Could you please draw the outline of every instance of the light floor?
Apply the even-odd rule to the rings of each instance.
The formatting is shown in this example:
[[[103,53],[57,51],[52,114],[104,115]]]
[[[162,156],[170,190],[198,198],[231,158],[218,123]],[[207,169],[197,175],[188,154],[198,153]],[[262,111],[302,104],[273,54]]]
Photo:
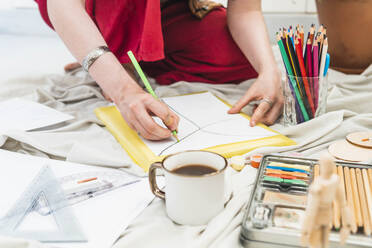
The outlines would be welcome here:
[[[21,77],[25,75],[29,76],[53,73],[63,73],[63,65],[74,60],[72,56],[62,42],[58,37],[55,32],[48,27],[44,23],[36,9],[21,9],[17,10],[0,10],[0,81],[15,77]]]

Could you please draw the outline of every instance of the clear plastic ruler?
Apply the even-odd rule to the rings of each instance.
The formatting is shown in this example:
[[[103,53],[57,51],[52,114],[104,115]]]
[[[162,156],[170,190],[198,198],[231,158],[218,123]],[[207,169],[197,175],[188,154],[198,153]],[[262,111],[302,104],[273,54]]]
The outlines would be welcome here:
[[[99,196],[110,192],[116,189],[127,186],[140,181],[139,177],[132,176],[126,173],[118,171],[88,171],[90,172],[85,172],[68,175],[58,179],[62,189],[64,191],[67,201],[64,201],[57,205],[60,208],[73,205]],[[47,207],[43,201],[39,201],[36,207],[37,211],[42,215],[49,215],[51,210],[51,209]]]
[[[30,184],[13,206],[4,217],[0,219],[0,234],[2,235],[35,240],[42,242],[85,242],[87,241],[76,218],[70,208],[65,206],[67,200],[58,180],[53,173],[49,166],[44,166]],[[23,228],[21,224],[30,218],[47,218],[44,216],[40,215],[37,211],[39,203],[43,202],[44,206],[50,210],[51,216],[53,221],[54,227],[49,230],[42,230],[38,229],[38,225],[33,222],[32,228]]]

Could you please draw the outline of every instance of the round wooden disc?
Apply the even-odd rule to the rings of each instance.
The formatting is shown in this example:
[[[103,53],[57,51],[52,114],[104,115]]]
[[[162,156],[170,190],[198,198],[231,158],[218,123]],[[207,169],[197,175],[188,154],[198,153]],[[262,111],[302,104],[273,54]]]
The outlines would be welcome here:
[[[349,142],[356,145],[368,148],[372,148],[372,132],[356,132],[350,134],[346,137]]]
[[[357,146],[350,143],[346,140],[339,140],[330,145],[328,149],[329,153],[335,157],[335,158],[353,162],[360,162],[367,161],[372,159],[372,149]]]

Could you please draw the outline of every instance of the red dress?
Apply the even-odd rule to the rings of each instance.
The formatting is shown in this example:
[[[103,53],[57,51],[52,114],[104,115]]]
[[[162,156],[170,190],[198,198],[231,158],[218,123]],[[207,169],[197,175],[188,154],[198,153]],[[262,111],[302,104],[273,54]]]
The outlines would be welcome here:
[[[132,50],[136,57],[141,63],[145,72],[150,76],[156,79],[159,84],[169,84],[179,81],[202,82],[218,84],[223,83],[237,83],[258,76],[255,71],[233,40],[228,30],[226,20],[226,10],[221,7],[212,11],[201,20],[192,15],[186,1],[179,1],[172,3],[161,9],[159,0],[86,0],[86,10],[97,26],[111,50],[122,64],[130,62],[126,52]],[[38,4],[41,15],[45,22],[53,29],[47,11],[47,0],[35,0]]]

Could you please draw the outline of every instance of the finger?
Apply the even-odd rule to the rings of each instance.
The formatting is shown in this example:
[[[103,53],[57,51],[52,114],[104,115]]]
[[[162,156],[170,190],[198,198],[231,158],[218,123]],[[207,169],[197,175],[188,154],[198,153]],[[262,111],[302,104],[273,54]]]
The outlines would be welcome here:
[[[164,139],[163,137],[159,137],[156,135],[149,132],[144,128],[142,124],[138,119],[133,111],[129,111],[127,115],[131,122],[132,129],[139,133],[143,138],[150,140],[159,140]]]
[[[135,121],[135,117],[132,115],[128,114],[129,112],[129,111],[124,113],[120,111],[121,113],[121,114],[130,128],[136,131],[137,131],[135,127],[132,123]]]
[[[264,102],[261,102],[253,114],[251,119],[250,124],[252,127],[256,125],[257,123],[261,122],[263,118],[267,111],[269,111],[270,107],[270,106],[267,102],[263,101]]]
[[[151,133],[150,133],[146,130],[138,119],[136,119],[133,123],[137,132],[144,138],[150,140],[159,140],[163,139]]]
[[[243,107],[247,105],[250,102],[256,98],[256,97],[253,91],[252,90],[248,90],[245,95],[241,98],[240,99],[239,101],[234,104],[232,108],[227,112],[230,114],[232,114],[239,113]]]
[[[178,125],[179,119],[179,117],[172,111],[169,108],[166,104],[155,99],[153,99],[145,102],[146,108],[161,119],[162,119],[163,123],[171,130],[176,130]]]
[[[253,114],[256,110],[258,106],[258,104],[254,104],[254,106],[252,110],[252,112]]]
[[[160,126],[161,125],[157,124],[147,111],[144,105],[140,105],[139,107],[133,110],[134,113],[136,118],[143,128],[150,134],[155,138],[155,137],[159,139],[164,139],[170,137],[171,134],[169,130]]]
[[[165,122],[164,123],[169,129],[173,131],[176,130],[177,130],[179,122],[179,116],[172,111],[171,110],[167,117]]]
[[[107,101],[113,102],[112,98],[104,91],[102,89],[102,94]]]
[[[266,113],[265,117],[262,122],[267,125],[273,125],[281,114],[282,114],[283,108],[283,103],[281,102],[276,102],[272,108]]]
[[[65,72],[69,72],[74,70],[82,66],[79,64],[81,63],[75,62],[71,63],[70,63],[64,66],[64,68]]]

